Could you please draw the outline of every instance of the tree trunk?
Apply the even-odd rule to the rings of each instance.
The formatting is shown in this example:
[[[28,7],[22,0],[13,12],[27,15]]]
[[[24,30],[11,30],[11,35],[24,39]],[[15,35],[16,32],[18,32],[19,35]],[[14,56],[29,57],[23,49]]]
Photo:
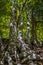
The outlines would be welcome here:
[[[35,43],[36,43],[37,39],[36,28],[37,23],[36,22],[35,18],[33,14],[33,10],[32,12],[32,14],[31,18],[32,22],[31,23],[32,27],[31,28],[32,38],[32,42]]]

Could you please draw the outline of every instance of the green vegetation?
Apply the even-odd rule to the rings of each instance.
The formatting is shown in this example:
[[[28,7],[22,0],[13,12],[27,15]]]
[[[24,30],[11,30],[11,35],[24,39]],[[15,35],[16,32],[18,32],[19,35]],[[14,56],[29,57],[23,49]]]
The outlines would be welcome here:
[[[25,0],[16,0],[14,2],[16,6],[16,21],[18,25],[18,30],[19,28],[22,30],[23,36],[24,39],[27,39],[27,22],[29,21],[30,22],[30,33],[31,33],[30,37],[31,37],[31,41],[33,37],[33,35],[35,35],[36,36],[38,41],[43,41],[43,1],[42,0],[26,0],[26,3]],[[10,35],[10,21],[11,21],[11,17],[12,17],[12,2],[13,0],[0,0],[0,35],[2,38],[9,38],[9,35]],[[30,19],[31,19],[31,21],[29,21],[29,18],[27,17],[28,15],[27,12],[29,13],[30,10],[31,10],[31,13],[30,13],[31,16],[30,16],[31,18]],[[19,23],[20,24],[21,21],[24,24],[20,27]],[[31,28],[34,27],[33,25],[35,25],[35,30],[34,30],[34,28]],[[23,5],[23,8],[21,12],[21,9]],[[20,13],[22,13],[21,15]],[[34,33],[36,33],[36,34],[34,34]],[[34,24],[31,24],[34,23]],[[37,31],[35,32],[35,31]],[[32,34],[33,33],[33,35]],[[14,7],[15,7],[15,6]],[[14,15],[15,15],[15,14]],[[20,16],[21,16],[21,17]],[[20,18],[19,17],[20,17]]]
[[[0,65],[43,65],[43,0],[0,0]]]

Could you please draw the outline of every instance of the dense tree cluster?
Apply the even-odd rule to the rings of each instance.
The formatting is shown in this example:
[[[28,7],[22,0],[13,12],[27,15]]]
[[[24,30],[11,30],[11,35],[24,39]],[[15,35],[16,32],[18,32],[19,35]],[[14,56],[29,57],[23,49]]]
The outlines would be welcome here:
[[[35,0],[33,0],[31,1],[31,0],[27,0],[27,1],[23,0],[23,1],[19,0],[17,1],[17,0],[15,1],[15,6],[14,7],[16,6],[16,21],[18,26],[18,29],[20,28],[20,29],[22,29],[22,34],[23,34],[23,37],[24,39],[27,39],[27,34],[28,34],[27,29],[28,27],[27,26],[29,25],[27,24],[30,21],[30,28],[31,30],[30,31],[31,33],[30,36],[32,41],[32,37],[34,37],[33,35],[35,35],[35,37],[37,37],[37,39],[38,41],[43,41],[43,1],[42,0],[37,0],[35,1]],[[6,1],[6,0],[3,1],[3,0],[0,1],[0,35],[2,38],[9,38],[9,34],[11,33],[9,31],[10,31],[10,20],[12,16],[12,6],[14,5],[12,4],[13,0],[8,0]],[[15,8],[13,8],[13,11]],[[31,23],[33,22],[34,24]],[[29,11],[31,12],[29,13]],[[34,30],[35,27],[35,30]],[[21,13],[23,13],[21,14]],[[31,19],[29,20],[29,19]],[[33,26],[33,25],[35,25]],[[20,27],[20,26],[22,26]],[[34,26],[36,26],[34,27]],[[31,20],[31,21],[30,20]],[[34,32],[34,33],[33,33]]]
[[[0,3],[0,65],[43,65],[43,61],[42,63],[43,59],[43,1],[41,0],[3,0],[5,1],[1,0]]]

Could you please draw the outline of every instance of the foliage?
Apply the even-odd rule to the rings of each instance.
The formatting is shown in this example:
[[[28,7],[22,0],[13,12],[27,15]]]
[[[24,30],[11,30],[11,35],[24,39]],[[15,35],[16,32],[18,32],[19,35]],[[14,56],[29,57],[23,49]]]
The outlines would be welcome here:
[[[11,0],[3,0],[5,1],[1,0],[0,3],[0,35],[4,38],[8,38],[9,36],[9,32],[10,24],[11,12],[12,9]]]
[[[19,20],[18,20],[20,15],[21,15],[23,16],[19,19],[21,19],[20,22],[21,20],[23,24],[22,27],[23,37],[24,39],[27,38],[27,24],[28,20],[27,15],[27,11],[28,13],[30,8],[32,12],[33,10],[33,14],[35,18],[37,24],[36,28],[38,29],[36,29],[37,33],[37,38],[39,41],[43,41],[43,23],[42,25],[43,21],[43,1],[41,0],[27,0],[25,4],[25,0],[16,0],[15,3],[16,3],[17,11],[16,22],[19,23],[20,23]],[[9,34],[11,33],[9,33],[10,29],[10,20],[12,16],[12,1],[10,0],[0,0],[0,36],[4,38],[9,38]],[[22,5],[23,7],[22,14],[20,14],[21,10],[20,12]],[[20,27],[18,24],[18,29]],[[31,22],[30,21],[30,23],[31,23]],[[31,31],[30,30],[30,32],[31,32]],[[31,35],[32,35],[32,34],[31,33]]]

